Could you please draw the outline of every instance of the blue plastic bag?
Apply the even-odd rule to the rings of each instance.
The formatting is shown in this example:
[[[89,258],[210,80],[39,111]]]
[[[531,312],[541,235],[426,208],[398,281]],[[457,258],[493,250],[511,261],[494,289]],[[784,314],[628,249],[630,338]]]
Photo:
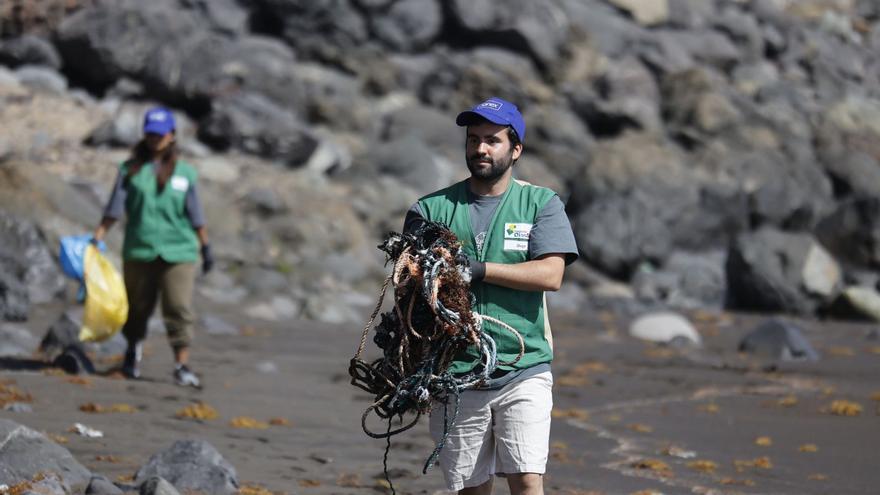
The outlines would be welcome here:
[[[92,238],[88,233],[84,235],[66,236],[61,238],[59,254],[60,262],[63,272],[68,276],[84,284],[84,270],[85,250]],[[98,244],[99,251],[106,252],[106,245],[102,240]]]

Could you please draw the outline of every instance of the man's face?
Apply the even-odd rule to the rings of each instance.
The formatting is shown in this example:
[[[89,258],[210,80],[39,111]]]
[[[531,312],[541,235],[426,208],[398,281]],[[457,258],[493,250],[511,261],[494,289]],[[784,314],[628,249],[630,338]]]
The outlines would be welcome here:
[[[492,181],[504,175],[520,155],[522,150],[522,145],[511,146],[508,134],[507,127],[487,122],[467,126],[466,151],[466,160],[468,168],[474,178],[487,181]]]

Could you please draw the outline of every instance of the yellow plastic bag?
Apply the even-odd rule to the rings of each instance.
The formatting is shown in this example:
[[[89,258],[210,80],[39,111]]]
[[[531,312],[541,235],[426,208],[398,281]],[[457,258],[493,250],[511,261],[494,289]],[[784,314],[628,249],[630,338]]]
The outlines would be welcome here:
[[[109,338],[119,331],[126,321],[128,314],[128,301],[125,287],[122,277],[109,260],[98,251],[92,244],[86,247],[84,258],[84,273],[86,288],[86,296],[82,327],[78,338],[84,342],[99,342]]]

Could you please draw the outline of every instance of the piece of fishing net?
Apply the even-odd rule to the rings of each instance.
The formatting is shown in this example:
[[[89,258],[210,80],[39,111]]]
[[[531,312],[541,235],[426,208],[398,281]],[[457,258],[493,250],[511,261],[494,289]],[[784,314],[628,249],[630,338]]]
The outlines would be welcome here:
[[[454,233],[441,223],[426,222],[413,232],[405,234],[390,233],[380,246],[392,268],[382,287],[377,305],[364,329],[360,345],[349,367],[351,383],[373,395],[375,400],[362,415],[362,426],[366,434],[374,438],[389,438],[414,426],[422,415],[430,412],[433,404],[444,404],[444,434],[425,464],[423,472],[427,472],[442,449],[457,414],[460,392],[486,381],[499,364],[514,364],[522,355],[522,338],[514,329],[499,321],[473,312],[473,297],[470,291],[470,266]],[[482,328],[487,321],[501,326],[519,336],[521,349],[518,358],[508,363],[498,363],[495,342]],[[379,312],[389,284],[393,286],[394,308],[384,313],[376,326],[373,341],[381,351],[381,357],[369,363],[362,359],[369,331]],[[471,346],[480,353],[479,363],[467,373],[454,376],[449,369],[454,357]],[[389,422],[385,432],[375,432],[368,429],[367,422],[372,413]],[[400,418],[402,426],[392,430],[393,417]],[[415,418],[403,425],[403,417],[409,413]],[[450,417],[447,406],[451,404],[453,412]]]

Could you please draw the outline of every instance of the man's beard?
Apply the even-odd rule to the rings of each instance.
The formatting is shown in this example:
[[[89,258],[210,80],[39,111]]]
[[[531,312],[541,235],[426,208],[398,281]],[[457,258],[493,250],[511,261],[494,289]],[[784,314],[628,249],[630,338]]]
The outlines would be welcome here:
[[[499,160],[495,160],[490,157],[485,157],[475,154],[468,158],[467,163],[468,168],[474,178],[488,182],[492,182],[503,176],[512,165],[514,161],[511,152]],[[483,159],[492,161],[490,168],[480,168],[479,163]]]

